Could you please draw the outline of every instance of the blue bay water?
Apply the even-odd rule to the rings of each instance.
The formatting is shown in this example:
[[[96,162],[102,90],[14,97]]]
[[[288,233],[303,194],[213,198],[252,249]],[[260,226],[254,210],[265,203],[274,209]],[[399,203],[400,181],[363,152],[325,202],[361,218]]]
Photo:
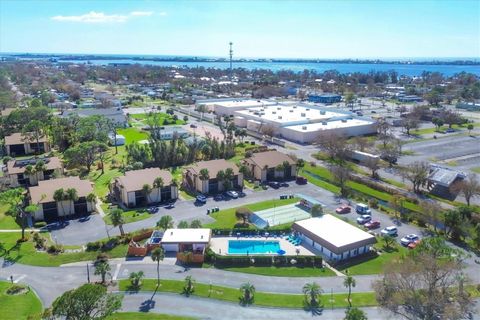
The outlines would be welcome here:
[[[445,76],[451,76],[457,73],[466,72],[480,76],[480,65],[445,65],[397,64],[354,63],[324,62],[257,62],[234,62],[233,68],[244,68],[249,70],[258,69],[269,69],[273,71],[288,70],[295,72],[301,72],[305,70],[314,70],[317,72],[323,72],[329,70],[336,70],[341,73],[355,73],[353,72],[367,73],[371,71],[386,71],[395,70],[399,75],[414,76],[419,76],[425,71],[442,73]],[[189,62],[167,61],[155,61],[127,59],[104,59],[100,60],[89,60],[88,62],[94,65],[125,64],[136,64],[173,67],[199,67],[225,69],[229,69],[229,63],[220,61],[208,62]],[[87,63],[87,61],[72,60],[60,60],[60,62],[65,62],[81,64],[82,63]]]

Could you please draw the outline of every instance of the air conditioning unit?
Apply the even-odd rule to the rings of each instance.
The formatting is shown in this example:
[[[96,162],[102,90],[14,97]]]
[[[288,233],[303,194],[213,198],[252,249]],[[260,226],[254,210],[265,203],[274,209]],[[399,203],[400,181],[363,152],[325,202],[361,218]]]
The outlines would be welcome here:
[[[281,110],[281,108],[279,107],[277,107],[277,110]]]
[[[293,113],[295,111],[293,110],[289,110],[290,113]]]
[[[346,123],[347,121],[347,119],[342,119],[341,121],[342,123]]]
[[[306,114],[305,113],[301,113],[301,117],[306,117]]]
[[[327,113],[325,111],[321,110],[320,113],[321,115],[325,115]]]
[[[276,111],[272,111],[272,114],[276,114]]]
[[[278,119],[282,119],[282,116],[278,116]]]
[[[302,126],[302,130],[307,130],[307,126]]]
[[[327,125],[327,122],[322,122],[322,125]]]
[[[306,108],[306,111],[310,111],[310,109],[308,108]]]
[[[293,106],[294,109],[298,108],[296,107],[298,106]]]

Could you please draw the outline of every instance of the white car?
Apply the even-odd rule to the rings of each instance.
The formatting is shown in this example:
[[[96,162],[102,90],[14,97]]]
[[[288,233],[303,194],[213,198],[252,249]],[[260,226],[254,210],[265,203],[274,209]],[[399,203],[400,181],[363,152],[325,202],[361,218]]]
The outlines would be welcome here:
[[[235,191],[228,191],[227,190],[226,195],[234,199],[237,199],[239,196],[237,192]]]
[[[368,205],[362,203],[358,203],[356,206],[356,211],[358,214],[367,215],[371,215],[371,211]]]
[[[357,218],[357,223],[360,224],[365,224],[367,222],[371,221],[372,218],[371,215],[361,215],[361,216]]]
[[[415,234],[409,234],[402,238],[400,241],[402,245],[407,246],[411,243],[415,241],[421,239]]]
[[[398,231],[397,227],[393,226],[389,226],[381,230],[381,234],[384,235],[393,236],[397,236],[398,232]]]

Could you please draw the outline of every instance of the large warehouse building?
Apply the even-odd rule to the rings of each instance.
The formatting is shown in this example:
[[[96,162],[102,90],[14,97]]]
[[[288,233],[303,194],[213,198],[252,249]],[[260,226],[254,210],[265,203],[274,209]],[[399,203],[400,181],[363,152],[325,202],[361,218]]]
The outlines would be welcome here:
[[[348,112],[333,111],[330,109],[317,106],[298,104],[289,105],[281,104],[257,107],[252,107],[233,111],[235,125],[256,132],[265,132],[267,126],[275,135],[299,143],[311,143],[315,141],[322,132],[329,131],[349,137],[354,136],[372,134],[376,132],[375,122],[368,118],[358,117]]]
[[[329,261],[336,261],[345,260],[360,255],[364,254],[369,252],[371,246],[376,243],[376,237],[329,214],[295,222],[291,228],[298,233],[304,242],[316,249]]]

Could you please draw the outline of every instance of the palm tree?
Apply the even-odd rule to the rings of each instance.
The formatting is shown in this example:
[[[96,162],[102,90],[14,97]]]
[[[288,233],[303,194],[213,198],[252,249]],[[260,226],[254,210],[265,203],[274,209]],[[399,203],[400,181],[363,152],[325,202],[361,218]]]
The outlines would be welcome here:
[[[116,228],[118,225],[122,238],[124,235],[123,225],[125,222],[123,215],[123,211],[121,209],[117,208],[113,209],[112,209],[109,214],[112,223]]]
[[[157,288],[158,288],[160,284],[159,271],[159,265],[161,260],[162,262],[165,256],[163,248],[159,247],[155,249],[154,249],[151,254],[152,260],[157,262]]]
[[[157,199],[160,199],[160,196],[161,190],[164,186],[164,182],[162,178],[161,177],[157,177],[153,182],[153,187],[157,189]]]
[[[64,213],[63,201],[64,201],[66,196],[63,188],[61,188],[56,190],[55,189],[53,196],[54,201],[61,204],[63,215]]]
[[[304,285],[303,290],[302,290],[305,296],[305,298],[307,302],[310,306],[316,306],[318,305],[320,296],[322,292],[321,286],[314,282],[310,283],[308,283]]]
[[[164,215],[166,216],[162,216],[156,225],[160,228],[164,230],[166,230],[174,227],[173,218],[169,215]]]
[[[148,204],[149,196],[152,191],[152,187],[148,184],[144,184],[142,187],[142,191],[145,197],[145,204]]]
[[[97,275],[101,275],[102,283],[103,285],[105,282],[105,278],[108,273],[110,275],[111,268],[107,261],[97,261],[97,262],[95,265],[95,270],[94,274]]]
[[[284,179],[285,177],[286,173],[289,169],[291,172],[291,166],[289,162],[287,161],[283,161],[282,165],[283,167],[284,175]]]
[[[96,197],[97,198],[95,194],[92,192],[93,193],[89,193],[86,198],[87,201],[93,203],[97,202],[96,201]]]
[[[209,180],[210,176],[209,178],[209,173],[208,169],[201,169],[199,173],[199,176],[200,180]]]
[[[141,283],[141,281],[144,277],[144,272],[142,271],[137,271],[139,272],[134,272],[130,273],[129,278],[131,285],[134,289],[138,289],[140,287]]]
[[[47,168],[47,167],[44,161],[42,160],[38,160],[35,165],[35,174],[38,182],[38,175],[41,171],[43,173]]]
[[[232,168],[227,168],[225,171],[224,183],[226,184],[226,189],[231,189],[232,180],[234,179],[234,172]]]
[[[255,289],[254,285],[253,285],[249,283],[245,283],[241,285],[240,290],[242,294],[242,298],[241,298],[244,304],[249,304],[253,302],[254,298]]]
[[[219,184],[221,183],[225,188],[225,183],[226,179],[225,172],[223,170],[219,170],[221,171],[218,171],[216,177]]]
[[[301,169],[302,168],[305,166],[305,160],[299,158],[296,163],[296,171],[297,175],[298,173]]]
[[[25,168],[24,174],[30,178],[31,176],[36,175],[36,171],[35,167],[31,165],[27,165]]]
[[[74,208],[71,207],[74,206],[74,202],[78,200],[78,197],[77,190],[73,188],[68,188],[65,192],[65,200],[69,200],[70,202],[70,209],[72,209],[70,213],[74,212]]]
[[[356,286],[356,282],[354,278],[347,273],[347,275],[345,279],[344,278],[344,283],[343,283],[346,288],[348,288],[348,301],[350,309],[352,307],[351,300],[351,289]]]
[[[194,292],[194,285],[195,281],[192,277],[191,275],[190,275],[185,278],[185,280],[184,293],[188,296]]]

